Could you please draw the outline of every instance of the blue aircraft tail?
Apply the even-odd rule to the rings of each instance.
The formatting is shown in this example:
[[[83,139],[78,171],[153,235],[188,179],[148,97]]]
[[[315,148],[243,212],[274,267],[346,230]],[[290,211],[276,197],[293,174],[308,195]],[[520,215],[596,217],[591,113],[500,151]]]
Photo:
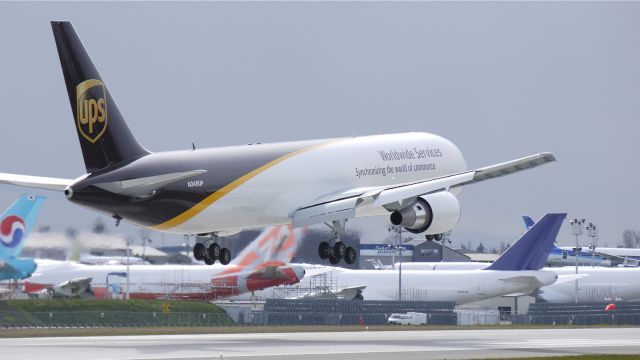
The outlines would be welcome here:
[[[511,271],[528,270],[538,270],[543,267],[551,250],[554,246],[555,241],[563,221],[566,217],[566,213],[551,214],[546,215],[536,223],[494,262],[485,270],[507,270]]]
[[[535,221],[529,216],[526,215],[522,216],[526,229],[527,230],[529,230],[535,223]]]
[[[25,194],[16,200],[0,217],[0,257],[5,259],[19,256],[24,244],[24,240],[32,229],[38,215],[40,208],[45,197],[41,196],[27,195]]]
[[[527,231],[535,224],[535,222],[531,217],[527,215],[523,215],[522,217],[525,227]],[[554,244],[552,248],[552,252],[556,252],[560,255],[563,250]]]

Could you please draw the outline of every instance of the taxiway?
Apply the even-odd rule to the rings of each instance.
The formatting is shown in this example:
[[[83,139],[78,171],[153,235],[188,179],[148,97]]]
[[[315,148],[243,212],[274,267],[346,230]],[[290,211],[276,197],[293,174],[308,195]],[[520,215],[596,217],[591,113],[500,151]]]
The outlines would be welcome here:
[[[195,335],[162,335],[0,339],[3,359],[45,358],[49,360],[152,359],[300,359],[364,359],[368,360],[387,359],[453,359],[593,354],[640,354],[640,328],[598,328],[594,329],[519,329],[485,330],[333,332]]]

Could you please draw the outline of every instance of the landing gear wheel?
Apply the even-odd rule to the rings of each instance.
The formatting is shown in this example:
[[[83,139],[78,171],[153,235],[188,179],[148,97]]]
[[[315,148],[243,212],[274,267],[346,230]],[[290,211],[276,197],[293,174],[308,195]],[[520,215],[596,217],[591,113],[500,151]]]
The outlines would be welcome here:
[[[426,240],[429,241],[433,241],[433,239],[434,239],[432,235],[425,235]]]
[[[199,261],[203,260],[205,257],[205,250],[206,250],[203,244],[201,243],[196,243],[193,248],[193,254],[195,259]]]
[[[210,245],[208,249],[208,258],[212,260],[214,263],[220,256],[220,247],[218,244],[214,243]]]
[[[325,259],[329,258],[330,254],[330,246],[328,242],[327,242],[324,241],[319,244],[319,248],[318,249],[320,258],[324,260]]]
[[[231,260],[231,253],[229,249],[227,248],[223,248],[220,250],[219,259],[220,263],[223,265],[228,265]]]
[[[351,264],[355,263],[357,256],[355,249],[351,247],[347,247],[345,252],[344,259],[347,264]]]
[[[207,257],[204,257],[204,261],[206,265],[213,265],[215,262],[215,260],[212,260]]]
[[[329,260],[332,265],[335,265],[339,263],[340,259],[335,256],[332,254],[329,255]]]
[[[443,234],[441,233],[437,234],[436,234],[433,236],[434,240],[439,241],[441,241],[443,237]]]
[[[333,252],[334,255],[338,260],[344,258],[346,250],[346,247],[343,242],[339,241],[334,245]]]

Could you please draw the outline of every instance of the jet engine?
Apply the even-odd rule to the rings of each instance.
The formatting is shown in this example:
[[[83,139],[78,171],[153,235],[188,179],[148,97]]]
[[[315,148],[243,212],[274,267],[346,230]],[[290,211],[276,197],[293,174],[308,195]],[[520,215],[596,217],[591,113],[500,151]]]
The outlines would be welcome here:
[[[442,191],[436,193],[425,195],[418,197],[410,204],[391,213],[390,218],[392,224],[402,226],[411,233],[439,234],[449,231],[457,224],[460,218],[460,206],[458,200],[454,195],[447,191]]]

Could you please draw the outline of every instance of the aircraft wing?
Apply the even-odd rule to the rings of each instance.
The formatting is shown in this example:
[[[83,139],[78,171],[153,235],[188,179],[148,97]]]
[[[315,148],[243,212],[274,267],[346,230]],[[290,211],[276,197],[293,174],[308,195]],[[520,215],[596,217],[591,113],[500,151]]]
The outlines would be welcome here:
[[[16,185],[28,187],[59,191],[64,191],[66,187],[72,183],[72,179],[53,178],[47,177],[32,176],[4,173],[0,173],[0,183]]]
[[[555,161],[555,157],[550,153],[541,153],[526,157],[477,169],[433,179],[385,187],[354,189],[322,198],[314,203],[299,209],[292,214],[292,220],[295,227],[346,219],[354,217],[358,208],[371,206],[372,207],[388,205],[419,196],[437,192],[502,176],[539,166],[549,162]]]

